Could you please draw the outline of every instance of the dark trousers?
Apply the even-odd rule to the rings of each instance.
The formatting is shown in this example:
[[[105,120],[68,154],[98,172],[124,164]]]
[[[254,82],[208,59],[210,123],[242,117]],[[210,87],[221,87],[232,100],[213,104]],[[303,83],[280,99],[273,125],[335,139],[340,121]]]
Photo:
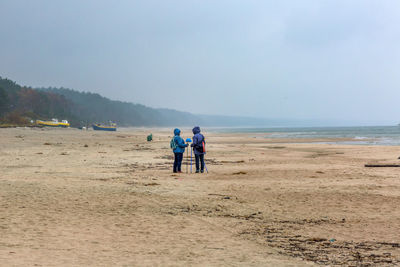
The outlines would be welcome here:
[[[177,172],[181,171],[181,166],[183,158],[183,153],[174,153],[174,157],[175,157],[174,159],[173,172]]]
[[[200,154],[200,155],[195,154],[196,170],[197,171],[199,171],[200,167],[199,166],[201,162],[201,170],[203,173],[204,169],[204,154]]]

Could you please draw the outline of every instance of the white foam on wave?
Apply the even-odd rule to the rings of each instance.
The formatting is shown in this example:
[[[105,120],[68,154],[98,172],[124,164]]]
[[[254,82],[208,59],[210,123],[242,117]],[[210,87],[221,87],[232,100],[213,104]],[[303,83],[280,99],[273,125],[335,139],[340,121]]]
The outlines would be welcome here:
[[[355,136],[354,139],[359,140],[361,140],[370,139],[370,138],[363,136]]]

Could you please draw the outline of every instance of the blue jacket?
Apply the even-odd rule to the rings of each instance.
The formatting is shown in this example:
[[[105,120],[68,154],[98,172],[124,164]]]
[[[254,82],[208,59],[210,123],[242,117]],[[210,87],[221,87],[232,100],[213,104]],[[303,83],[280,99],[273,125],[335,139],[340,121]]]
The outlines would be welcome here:
[[[194,154],[198,155],[205,154],[206,154],[206,152],[202,152],[197,150],[196,147],[197,145],[202,143],[204,140],[204,145],[205,143],[205,139],[203,135],[199,132],[201,131],[199,126],[196,126],[192,129],[193,135],[194,133],[192,146],[194,149]]]
[[[175,153],[184,153],[185,149],[188,145],[187,143],[186,145],[184,141],[180,136],[181,131],[180,130],[176,128],[175,130],[174,128],[174,139],[177,147],[172,151]]]

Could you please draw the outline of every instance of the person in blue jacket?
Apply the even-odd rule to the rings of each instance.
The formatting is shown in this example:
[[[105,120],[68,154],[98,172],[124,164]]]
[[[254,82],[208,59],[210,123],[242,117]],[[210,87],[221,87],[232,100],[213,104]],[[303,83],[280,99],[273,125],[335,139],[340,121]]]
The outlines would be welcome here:
[[[204,136],[200,133],[201,131],[199,126],[195,126],[192,130],[193,134],[194,134],[193,138],[193,142],[191,146],[194,148],[195,159],[196,165],[196,173],[200,173],[199,172],[203,173],[204,171],[204,155],[206,154],[205,149],[205,140]]]
[[[183,154],[185,150],[186,147],[188,146],[180,136],[181,131],[178,128],[174,129],[174,136],[172,140],[171,141],[171,148],[173,148],[174,155],[174,159],[173,172],[176,173],[181,173],[181,166],[183,158]]]

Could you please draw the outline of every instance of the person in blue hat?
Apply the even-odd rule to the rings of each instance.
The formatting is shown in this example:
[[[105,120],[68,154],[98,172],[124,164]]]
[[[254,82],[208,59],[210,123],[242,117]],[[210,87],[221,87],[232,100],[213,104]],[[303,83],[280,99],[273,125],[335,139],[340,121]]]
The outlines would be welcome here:
[[[205,164],[204,163],[204,155],[206,154],[205,145],[205,140],[204,135],[200,133],[201,131],[199,126],[195,126],[192,130],[193,134],[194,134],[193,138],[193,142],[191,145],[193,148],[195,156],[196,168],[196,173],[200,173],[199,172],[203,173]]]
[[[174,137],[171,139],[170,146],[174,153],[174,159],[173,172],[176,173],[181,173],[181,166],[183,158],[183,154],[188,144],[185,144],[185,142],[180,136],[181,130],[177,128],[175,129],[174,130]]]

